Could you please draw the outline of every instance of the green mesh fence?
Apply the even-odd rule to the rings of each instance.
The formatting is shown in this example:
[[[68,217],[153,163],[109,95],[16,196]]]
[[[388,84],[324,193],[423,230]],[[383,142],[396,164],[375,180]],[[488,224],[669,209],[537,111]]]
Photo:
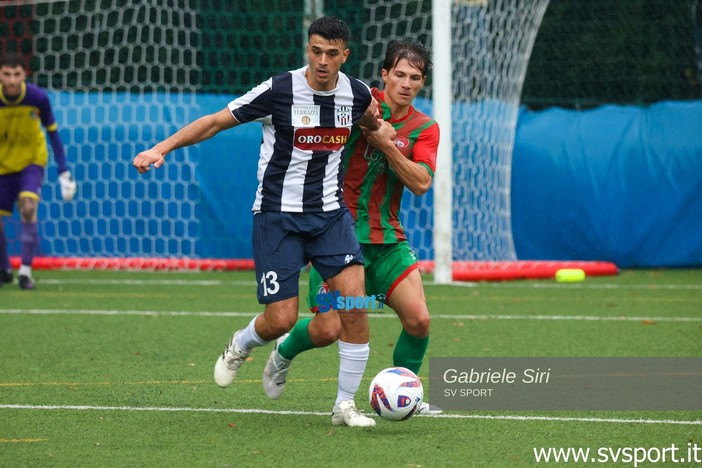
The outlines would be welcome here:
[[[167,14],[141,18],[141,2],[135,0],[120,2],[116,11],[112,0],[73,0],[65,2],[9,2],[0,6],[0,51],[20,51],[33,56],[29,63],[34,70],[41,64],[43,81],[38,84],[57,89],[130,88],[129,77],[141,89],[151,81],[154,89],[169,88],[174,91],[190,87],[198,92],[221,93],[241,93],[275,73],[303,65],[305,1],[301,0],[241,1],[217,0],[165,0],[172,11],[191,10],[195,15]],[[695,37],[702,43],[697,0],[552,0],[547,10],[537,37],[524,85],[522,102],[532,108],[559,106],[570,108],[586,108],[606,103],[643,104],[664,100],[702,99],[699,64],[695,54]],[[369,58],[381,60],[383,43],[364,44],[362,34],[398,34],[424,41],[431,35],[430,22],[417,22],[417,11],[427,19],[431,14],[431,1],[411,0],[394,6],[383,0],[367,0],[363,4],[338,0],[326,0],[324,4],[325,13],[338,15],[348,22],[352,31],[352,54],[344,70],[370,82],[373,78],[367,69]],[[168,62],[181,63],[164,50],[144,46],[155,35],[164,35],[168,41],[193,52],[196,62],[186,70],[169,69]],[[392,17],[394,22],[381,24],[387,31],[372,32],[376,19],[373,15]],[[127,25],[118,33],[100,34],[101,27]],[[82,11],[106,11],[98,23]],[[91,53],[80,53],[89,43],[97,44],[100,50],[91,49]],[[52,58],[41,62],[36,58],[52,51]],[[106,70],[94,74],[91,68],[107,66]],[[66,51],[55,58],[56,52],[62,48]],[[35,40],[40,31],[45,39]],[[175,48],[170,54],[181,53]]]
[[[263,81],[274,74],[302,66],[304,37],[303,32],[303,2],[279,0],[262,2],[257,1],[201,0],[199,4],[199,14],[198,23],[202,39],[198,63],[202,71],[198,90],[213,93],[242,93]]]
[[[523,89],[522,102],[532,108],[555,106],[570,108],[586,108],[608,103],[631,104],[645,104],[665,100],[689,100],[702,98],[699,74],[695,58],[695,21],[692,0],[552,0],[543,19],[534,47]]]

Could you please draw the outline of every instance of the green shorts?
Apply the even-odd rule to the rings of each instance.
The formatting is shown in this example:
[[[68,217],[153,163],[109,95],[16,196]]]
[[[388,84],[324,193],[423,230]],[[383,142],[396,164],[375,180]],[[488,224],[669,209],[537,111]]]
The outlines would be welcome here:
[[[365,285],[367,297],[373,295],[388,298],[396,286],[412,271],[418,267],[415,253],[406,241],[393,244],[361,244],[364,258]],[[308,305],[314,313],[317,307],[316,298],[319,293],[326,291],[326,286],[321,276],[315,269],[311,267],[308,300]]]

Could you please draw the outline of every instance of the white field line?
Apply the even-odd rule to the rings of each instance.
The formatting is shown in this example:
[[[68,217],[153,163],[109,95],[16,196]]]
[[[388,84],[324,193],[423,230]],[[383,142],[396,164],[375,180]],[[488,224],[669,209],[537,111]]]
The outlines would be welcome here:
[[[551,282],[545,280],[541,282],[503,281],[481,282],[454,282],[450,283],[451,286],[466,287],[518,288],[525,289],[566,289],[564,288],[596,289],[629,290],[633,289],[640,290],[702,290],[702,284],[610,284],[604,283],[600,284],[583,282],[579,283],[570,283],[566,284]],[[425,282],[425,284],[434,286],[438,284],[433,282]]]
[[[702,317],[674,317],[638,316],[594,316],[558,314],[550,315],[541,314],[535,315],[527,315],[487,314],[483,315],[473,314],[431,314],[432,319],[467,320],[550,320],[573,321],[608,321],[631,322],[702,322]],[[204,311],[154,311],[81,309],[75,310],[53,309],[0,309],[0,315],[83,315],[106,316],[170,316],[177,317],[181,316],[188,317],[253,317],[261,312],[246,312],[226,311],[222,312]],[[383,313],[370,313],[369,318],[395,319],[396,315],[390,309]]]
[[[251,414],[282,415],[329,416],[329,412],[295,411],[277,411],[261,409],[211,408],[167,407],[100,406],[68,405],[34,405],[0,404],[0,409],[13,410],[37,410],[96,411],[153,412],[184,412],[207,413],[230,413]],[[441,414],[422,417],[460,419],[506,420],[523,421],[585,422],[598,423],[633,424],[691,425],[702,425],[702,420],[667,420],[645,419],[607,418],[561,417],[514,415],[448,414]]]
[[[451,282],[451,286],[465,287],[516,288],[538,289],[543,288],[550,289],[574,288],[591,289],[621,289],[626,290],[630,289],[661,290],[702,290],[702,284],[658,284],[654,285],[646,284],[598,284],[585,282],[576,284],[563,284],[548,282],[497,281],[499,282]],[[87,279],[55,279],[48,278],[39,280],[42,284],[55,285],[116,285],[139,286],[164,285],[185,286],[189,285],[196,286],[256,286],[257,282],[253,280],[226,281],[222,280],[200,280],[190,279],[178,280],[172,279],[168,280],[140,279],[107,279],[103,280]],[[427,281],[426,285],[436,286],[435,282]]]
[[[179,280],[129,279],[113,279],[101,280],[79,279],[53,279],[47,278],[45,279],[40,279],[41,284],[60,285],[114,285],[137,286],[169,285],[176,286],[256,286],[257,282],[253,280],[225,281],[219,280],[195,280],[189,279]]]

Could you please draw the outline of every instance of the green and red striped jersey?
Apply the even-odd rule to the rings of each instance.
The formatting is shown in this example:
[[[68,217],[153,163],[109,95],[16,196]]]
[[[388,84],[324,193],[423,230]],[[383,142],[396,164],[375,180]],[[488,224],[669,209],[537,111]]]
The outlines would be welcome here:
[[[356,232],[359,243],[390,244],[406,240],[405,233],[399,218],[399,214],[404,187],[398,176],[392,169],[383,153],[369,145],[358,127],[354,127],[350,136],[344,160],[345,169],[344,199],[356,222]],[[380,112],[383,119],[391,123],[397,132],[396,145],[402,154],[414,162],[425,166],[433,178],[436,165],[436,159],[439,140],[439,128],[437,122],[411,106],[408,114],[400,120],[394,120],[389,107],[385,102],[383,92],[373,88],[373,96],[380,102]]]

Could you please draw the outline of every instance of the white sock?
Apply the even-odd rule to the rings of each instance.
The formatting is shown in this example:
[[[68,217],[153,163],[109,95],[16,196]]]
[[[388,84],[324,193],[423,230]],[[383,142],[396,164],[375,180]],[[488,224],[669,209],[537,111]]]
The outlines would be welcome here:
[[[250,321],[250,322],[244,330],[238,335],[237,339],[237,343],[241,349],[245,352],[250,352],[252,348],[259,347],[269,343],[269,341],[265,341],[259,337],[255,329],[255,323],[257,316]]]
[[[366,366],[369,356],[369,343],[359,344],[347,343],[340,340],[338,342],[340,361],[338,383],[338,391],[335,405],[342,401],[354,400],[354,396],[360,385]]]
[[[18,274],[20,276],[26,276],[30,278],[32,277],[31,267],[27,265],[21,265]]]

